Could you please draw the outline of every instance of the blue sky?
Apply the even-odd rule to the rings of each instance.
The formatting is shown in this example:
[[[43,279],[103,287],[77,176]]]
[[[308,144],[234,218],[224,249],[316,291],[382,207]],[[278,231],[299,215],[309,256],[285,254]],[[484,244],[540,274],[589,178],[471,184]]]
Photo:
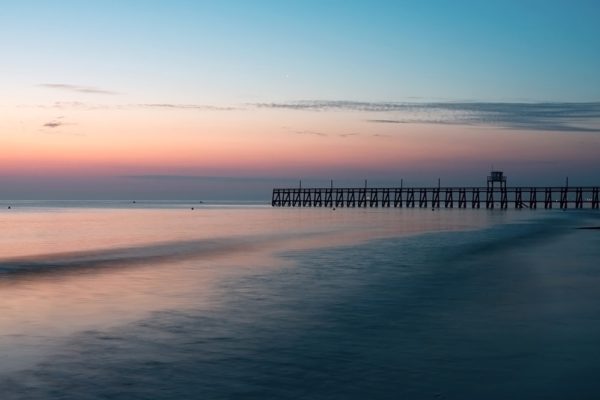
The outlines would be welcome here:
[[[0,1],[0,89],[0,196],[19,198],[92,197],[203,198],[211,186],[216,197],[240,196],[255,181],[255,197],[268,197],[271,183],[338,180],[395,184],[401,179],[423,185],[441,178],[463,184],[478,184],[492,163],[522,184],[562,182],[568,173],[574,183],[596,183],[600,159],[600,1],[173,1]]]
[[[4,54],[2,85],[36,83],[42,82],[81,82],[139,96],[163,98],[167,95],[174,101],[242,102],[256,100],[289,100],[308,99],[394,101],[414,99],[437,100],[471,100],[598,101],[600,85],[600,3],[592,1],[441,1],[434,2],[268,1],[108,1],[104,2],[58,1],[3,2],[0,20],[1,41]]]

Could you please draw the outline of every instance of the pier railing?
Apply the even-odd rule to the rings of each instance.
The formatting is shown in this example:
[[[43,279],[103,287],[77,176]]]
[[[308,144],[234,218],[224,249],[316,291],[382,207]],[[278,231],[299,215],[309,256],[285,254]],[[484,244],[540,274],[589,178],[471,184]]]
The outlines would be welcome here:
[[[528,208],[534,209],[541,208],[549,209],[553,208],[600,209],[599,186],[549,186],[545,187],[504,187],[500,188],[486,187],[402,187],[380,188],[273,188],[272,207],[329,207],[368,208],[379,207],[460,208],[496,208],[505,209],[512,207],[517,209]]]

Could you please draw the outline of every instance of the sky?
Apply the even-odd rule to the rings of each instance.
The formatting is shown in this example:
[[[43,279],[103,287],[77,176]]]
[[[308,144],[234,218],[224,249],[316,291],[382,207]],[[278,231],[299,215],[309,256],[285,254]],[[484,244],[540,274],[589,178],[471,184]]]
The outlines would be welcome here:
[[[446,185],[481,185],[491,167],[504,170],[511,185],[561,184],[567,175],[572,184],[599,184],[600,159],[600,1],[326,1],[0,1],[0,199],[269,199],[272,186],[324,185],[332,179],[339,185],[399,185],[435,185],[439,177]]]

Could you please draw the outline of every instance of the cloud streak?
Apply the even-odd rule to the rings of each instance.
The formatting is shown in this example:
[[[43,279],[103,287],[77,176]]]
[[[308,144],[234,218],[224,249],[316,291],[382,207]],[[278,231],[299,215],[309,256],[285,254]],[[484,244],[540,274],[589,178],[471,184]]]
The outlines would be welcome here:
[[[306,130],[302,130],[304,131],[293,131],[294,134],[303,135],[311,135],[315,136],[324,137],[328,136],[328,134],[322,132]]]
[[[229,111],[238,110],[239,108],[234,107],[209,105],[189,104],[183,104],[161,103],[150,103],[148,104],[136,104],[131,106],[135,107],[150,108],[175,109],[186,109],[197,110],[220,111]]]
[[[53,120],[43,124],[43,127],[53,129],[58,128],[62,126],[68,125],[72,125],[59,120],[64,120],[64,116],[58,116]]]
[[[98,110],[160,109],[168,110],[213,111],[228,111],[262,109],[281,109],[312,112],[333,112],[344,111],[365,114],[364,121],[375,124],[434,124],[480,126],[490,126],[510,130],[514,130],[595,133],[600,133],[600,102],[576,103],[554,102],[536,103],[508,102],[379,102],[311,100],[303,101],[272,103],[253,103],[240,106],[228,106],[203,104],[153,103],[121,104],[95,104],[80,102],[57,102],[50,106],[39,106],[44,108]],[[308,130],[294,130],[287,128],[290,133],[320,136],[330,136],[323,132]],[[53,84],[49,86],[64,88],[68,87],[83,88],[77,86],[58,84]],[[354,136],[350,134],[337,134],[341,137]]]
[[[75,85],[70,84],[58,83],[43,83],[38,85],[38,86],[51,89],[54,89],[79,93],[91,94],[114,95],[119,94],[113,91],[102,89],[95,87]]]
[[[505,129],[518,130],[573,132],[600,132],[600,102],[578,103],[563,103],[559,102],[533,103],[466,102],[397,103],[393,102],[324,101],[316,100],[306,101],[275,103],[258,103],[254,104],[257,108],[287,109],[305,111],[348,111],[383,114],[381,118],[370,118],[366,121],[373,123],[395,124],[412,123],[466,125],[486,125],[500,127]]]
[[[43,123],[43,127],[55,129],[54,128],[62,127],[61,126],[65,125],[64,123],[57,121],[51,121],[44,124]]]
[[[309,130],[304,130],[292,129],[291,127],[285,126],[281,128],[287,132],[291,134],[302,135],[310,135],[314,136],[325,137],[330,136],[326,133],[321,132],[317,131]]]
[[[197,181],[220,182],[226,181],[235,182],[262,181],[268,182],[279,179],[290,179],[288,178],[266,177],[253,177],[220,176],[198,175],[186,175],[174,174],[170,175],[166,174],[141,174],[137,175],[120,175],[119,178],[126,179],[157,181]]]
[[[149,103],[127,104],[101,104],[76,101],[65,102],[60,100],[49,105],[38,105],[35,107],[46,109],[66,109],[95,110],[117,110],[140,109],[153,109],[176,110],[188,110],[211,111],[227,111],[240,110],[241,108],[230,106],[223,106],[199,104],[187,104],[165,103]]]

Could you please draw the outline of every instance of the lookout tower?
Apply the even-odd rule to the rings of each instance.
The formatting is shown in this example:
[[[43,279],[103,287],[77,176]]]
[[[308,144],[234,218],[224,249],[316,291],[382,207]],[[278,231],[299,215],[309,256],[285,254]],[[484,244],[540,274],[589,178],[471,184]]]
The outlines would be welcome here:
[[[487,178],[487,189],[486,208],[494,208],[494,192],[497,182],[500,193],[500,205],[502,209],[507,208],[508,203],[507,198],[507,186],[506,182],[507,178],[502,171],[492,170]]]

